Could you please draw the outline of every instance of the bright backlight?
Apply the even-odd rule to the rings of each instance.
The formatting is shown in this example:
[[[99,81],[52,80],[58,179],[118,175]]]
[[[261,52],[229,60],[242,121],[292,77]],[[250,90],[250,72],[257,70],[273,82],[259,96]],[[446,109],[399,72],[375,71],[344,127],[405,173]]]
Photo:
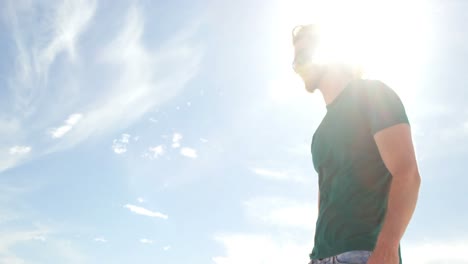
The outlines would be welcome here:
[[[286,29],[290,31],[295,25],[314,23],[320,26],[321,41],[316,54],[318,60],[324,63],[337,62],[359,65],[364,69],[364,78],[380,79],[390,84],[404,97],[412,97],[414,90],[408,90],[407,87],[414,87],[418,73],[424,64],[430,42],[430,35],[431,29],[428,8],[423,1],[404,1],[400,0],[388,1],[367,0],[351,1],[329,1],[286,0],[278,2],[281,16],[275,27],[283,29],[281,37],[288,37]],[[277,47],[284,56],[284,61],[291,61],[293,52],[291,41],[289,38],[287,42],[279,42],[283,44]],[[284,74],[284,79],[291,79],[291,74]],[[291,92],[289,89],[285,89],[285,93]]]

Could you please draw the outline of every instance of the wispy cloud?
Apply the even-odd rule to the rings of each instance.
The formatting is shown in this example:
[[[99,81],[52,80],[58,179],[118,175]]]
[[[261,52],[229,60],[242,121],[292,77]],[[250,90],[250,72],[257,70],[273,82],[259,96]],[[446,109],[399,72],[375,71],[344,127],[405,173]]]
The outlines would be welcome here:
[[[32,156],[33,156],[32,147],[28,146],[15,146],[11,147],[7,146],[0,146],[0,173],[7,169],[15,167],[18,164],[27,160]]]
[[[197,152],[196,150],[191,148],[185,147],[183,148],[182,148],[180,152],[181,154],[182,155],[186,157],[194,159],[198,157]]]
[[[69,116],[70,117],[66,120],[64,125],[54,129],[51,129],[50,133],[53,138],[60,138],[62,137],[70,131],[82,118],[83,117],[82,114],[77,113]]]
[[[154,242],[154,241],[149,239],[143,238],[139,240],[141,241],[140,242],[143,244],[153,244]]]
[[[18,142],[27,137],[33,146],[41,146],[40,150],[30,154],[30,158],[70,148],[86,140],[121,130],[138,121],[148,112],[178,95],[198,72],[201,56],[198,46],[193,45],[192,39],[198,27],[190,25],[176,32],[166,39],[160,39],[157,47],[145,45],[145,11],[136,4],[131,4],[125,16],[115,18],[122,21],[122,25],[90,39],[86,39],[90,45],[81,46],[80,42],[90,35],[84,34],[94,30],[100,31],[99,25],[103,20],[95,17],[97,5],[96,0],[62,0],[57,4],[29,1],[8,1],[4,6],[5,19],[12,35],[16,50],[16,64],[11,66],[13,72],[8,80],[8,97],[13,99],[5,106],[6,112],[0,116],[0,136],[9,136],[11,142]],[[18,157],[6,159],[10,146],[0,145],[0,171],[16,166],[26,160]],[[60,113],[76,113],[60,124]],[[96,84],[96,69],[102,70],[102,79]],[[40,130],[47,132],[55,141],[40,136]],[[61,78],[48,78],[52,73]],[[117,152],[124,153],[124,148],[117,148]],[[80,52],[82,46],[90,49]],[[63,60],[57,60],[61,55],[65,55]],[[96,26],[91,27],[91,21],[95,22]],[[31,23],[37,20],[45,23]],[[47,19],[42,18],[47,13]]]
[[[31,152],[31,147],[29,146],[15,146],[10,148],[9,153],[13,155],[19,155],[26,154]]]
[[[76,43],[81,35],[87,28],[94,15],[96,8],[96,1],[92,0],[65,0],[56,5],[46,6],[29,2],[17,3],[21,1],[9,1],[7,5],[7,13],[18,53],[16,63],[16,71],[13,77],[10,81],[11,90],[15,91],[14,96],[16,105],[14,107],[23,114],[28,115],[32,114],[37,106],[37,102],[43,95],[45,86],[47,82],[50,66],[55,60],[58,55],[66,51],[72,61],[77,58]],[[37,27],[41,24],[27,25],[21,18],[39,16],[35,12],[40,9],[49,11],[52,15],[42,29]],[[31,32],[27,32],[28,28],[33,28],[41,33]]]
[[[113,142],[112,147],[113,151],[117,154],[121,154],[126,152],[127,150],[127,146],[129,142],[130,136],[129,134],[122,134],[120,139],[114,139]]]
[[[105,238],[101,237],[96,237],[94,240],[95,242],[104,243],[108,242]]]
[[[144,203],[146,200],[144,198],[140,197],[136,200],[140,203]]]
[[[96,136],[110,130],[125,127],[138,120],[146,113],[175,96],[184,88],[186,83],[197,73],[199,61],[199,54],[188,43],[189,34],[182,38],[176,33],[175,39],[169,40],[170,45],[161,45],[157,51],[147,49],[142,40],[144,32],[144,17],[141,11],[137,6],[133,6],[129,10],[122,29],[114,39],[100,51],[98,59],[102,67],[113,69],[115,78],[108,80],[106,84],[109,88],[103,91],[103,95],[87,105],[89,111],[85,112],[86,119],[74,130],[73,137],[70,137],[67,147],[76,144],[92,135]]]
[[[134,213],[137,214],[151,217],[164,219],[168,219],[168,216],[159,212],[154,212],[142,207],[137,206],[129,204],[123,206],[128,209]]]
[[[65,51],[67,52],[71,59],[76,59],[76,49],[75,51],[76,42],[80,34],[85,31],[96,10],[96,1],[92,0],[66,0],[61,2],[61,3],[57,10],[56,16],[54,17],[53,30],[54,36],[52,40],[41,55],[41,59],[44,60],[44,66],[47,67],[55,58],[60,52]]]
[[[78,56],[76,45],[95,13],[96,4],[94,0],[65,0],[48,6],[47,2],[25,1],[3,1],[1,7],[4,20],[9,28],[5,33],[11,32],[11,39],[14,44],[15,60],[10,67],[11,71],[7,80],[8,89],[6,89],[8,101],[2,101],[4,111],[0,117],[0,136],[8,136],[10,141],[26,138],[33,142],[37,140],[37,129],[46,130],[50,128],[56,120],[54,114],[63,112],[55,102],[48,102],[49,98],[54,98],[58,94],[63,94],[63,91],[50,91],[48,80],[50,66],[55,62],[58,55],[64,52],[68,53],[68,57],[76,60]],[[0,154],[0,171],[16,166],[26,160],[18,157],[6,159]],[[51,131],[52,136],[60,137],[70,131],[70,126],[64,126]],[[48,109],[50,105],[54,105],[53,115],[31,118],[32,115],[40,115],[44,109]],[[5,146],[0,144],[0,152]],[[39,155],[36,151],[32,156]]]
[[[310,180],[302,173],[298,170],[281,171],[262,168],[251,168],[251,171],[263,178],[271,180],[284,181],[306,182]]]

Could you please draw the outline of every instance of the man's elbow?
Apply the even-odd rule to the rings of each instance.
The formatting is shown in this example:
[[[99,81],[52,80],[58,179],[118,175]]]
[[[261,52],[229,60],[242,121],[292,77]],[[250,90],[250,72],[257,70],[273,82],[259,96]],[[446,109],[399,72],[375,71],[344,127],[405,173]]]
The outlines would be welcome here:
[[[414,184],[417,189],[419,190],[421,183],[421,178],[418,170],[417,170],[414,172],[410,174],[412,175],[408,176],[410,181]]]
[[[403,182],[407,185],[410,185],[418,189],[420,189],[419,188],[421,184],[421,179],[418,168],[415,165],[415,167],[405,170],[400,171],[399,173],[393,174],[393,180],[397,180],[401,182]]]

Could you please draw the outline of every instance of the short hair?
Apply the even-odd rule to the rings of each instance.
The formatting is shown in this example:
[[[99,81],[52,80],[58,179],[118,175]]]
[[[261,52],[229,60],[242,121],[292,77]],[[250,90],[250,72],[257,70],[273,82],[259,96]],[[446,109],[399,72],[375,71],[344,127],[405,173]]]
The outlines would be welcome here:
[[[318,33],[319,29],[317,25],[313,24],[309,24],[305,25],[299,25],[293,28],[292,33],[292,39],[293,45],[299,40],[304,38],[307,37],[311,37],[318,39],[319,35]]]
[[[293,28],[292,33],[292,44],[295,45],[299,40],[307,38],[312,42],[317,44],[320,40],[320,27],[316,24],[306,24],[304,25],[299,25]],[[343,62],[342,68],[347,71],[356,78],[362,78],[364,74],[364,70],[361,65],[356,65],[358,64],[353,65],[347,64]]]

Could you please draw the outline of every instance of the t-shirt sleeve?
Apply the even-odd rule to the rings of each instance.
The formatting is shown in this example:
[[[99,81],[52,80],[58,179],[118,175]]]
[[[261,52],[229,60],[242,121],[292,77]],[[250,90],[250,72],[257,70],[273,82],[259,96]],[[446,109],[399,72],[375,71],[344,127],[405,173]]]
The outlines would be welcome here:
[[[384,129],[401,123],[405,123],[409,124],[409,122],[403,103],[397,94],[389,87],[382,82],[378,81],[370,81],[366,88],[366,98],[365,102],[366,106],[366,113],[371,132],[374,136],[378,132]]]

